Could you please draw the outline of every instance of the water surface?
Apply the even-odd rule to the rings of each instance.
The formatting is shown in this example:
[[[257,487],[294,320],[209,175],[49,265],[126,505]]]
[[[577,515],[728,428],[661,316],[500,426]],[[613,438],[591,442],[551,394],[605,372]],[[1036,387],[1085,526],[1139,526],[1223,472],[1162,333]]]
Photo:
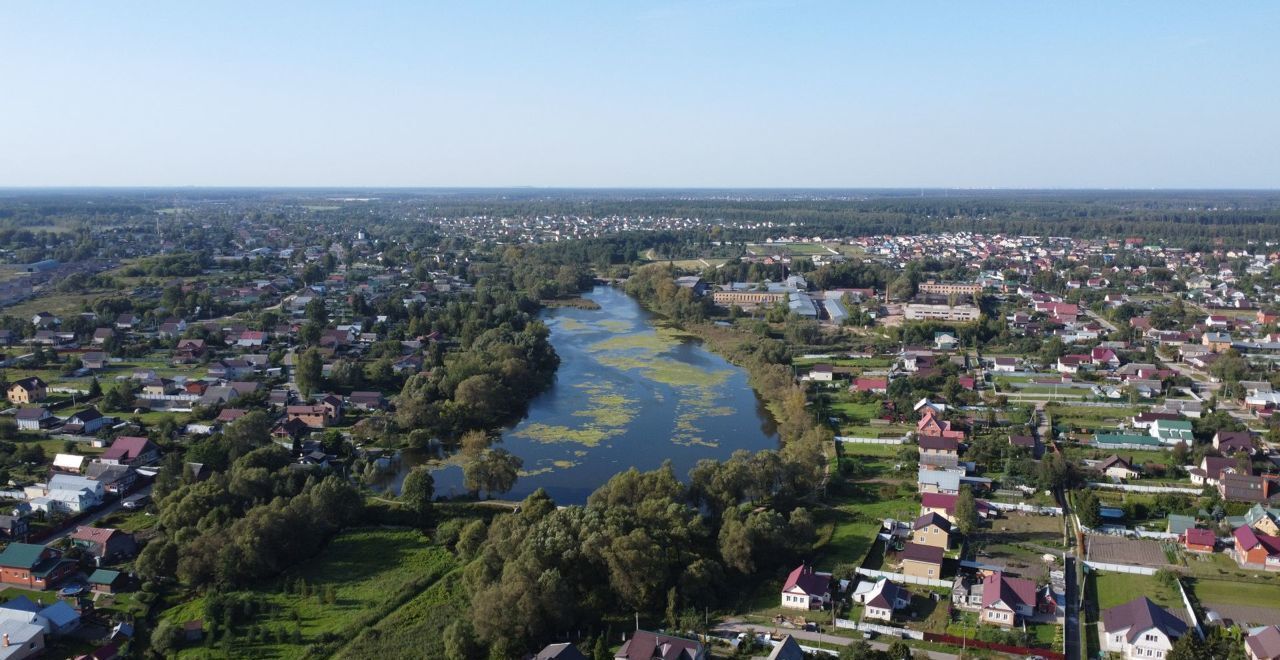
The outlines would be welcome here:
[[[654,469],[670,458],[682,479],[700,458],[724,459],[737,449],[758,450],[778,446],[774,423],[747,382],[746,372],[702,347],[696,340],[654,325],[652,315],[618,289],[599,286],[585,296],[601,305],[599,310],[556,308],[544,311],[543,318],[552,331],[551,340],[561,360],[555,385],[532,401],[526,417],[504,433],[499,445],[524,459],[524,470],[514,490],[504,497],[521,498],[538,488],[545,488],[559,504],[583,503],[588,495],[612,476],[633,466],[643,470]],[[462,470],[458,464],[446,464],[435,472],[437,495],[464,494]],[[407,453],[401,467],[402,473],[426,457]]]

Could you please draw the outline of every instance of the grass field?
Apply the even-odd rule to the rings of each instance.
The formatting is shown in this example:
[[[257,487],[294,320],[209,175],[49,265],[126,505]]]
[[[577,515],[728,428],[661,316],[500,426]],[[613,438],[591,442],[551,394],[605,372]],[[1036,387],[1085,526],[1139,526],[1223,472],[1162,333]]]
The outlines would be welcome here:
[[[255,625],[292,631],[297,624],[301,629],[304,643],[249,644],[240,630],[233,645],[236,657],[271,658],[301,658],[307,655],[307,646],[321,639],[349,640],[396,612],[404,604],[416,600],[444,575],[455,568],[454,558],[446,551],[433,545],[417,531],[400,529],[373,529],[346,532],[333,540],[318,557],[306,562],[286,576],[289,580],[304,579],[314,594],[332,586],[336,596],[336,603],[326,604],[314,595],[306,597],[284,591],[282,579],[273,580],[253,590],[279,609],[274,613],[258,617]],[[178,624],[203,615],[203,597],[166,610],[162,617]],[[209,646],[197,646],[183,650],[182,657],[192,658],[203,657]]]
[[[1233,604],[1259,607],[1280,608],[1280,585],[1265,582],[1233,581],[1206,579],[1190,580],[1192,589],[1200,603]]]
[[[1087,578],[1096,594],[1096,604],[1100,611],[1126,603],[1140,596],[1146,596],[1156,603],[1176,613],[1184,611],[1180,596],[1176,589],[1170,589],[1160,584],[1155,577],[1135,574],[1091,572]]]

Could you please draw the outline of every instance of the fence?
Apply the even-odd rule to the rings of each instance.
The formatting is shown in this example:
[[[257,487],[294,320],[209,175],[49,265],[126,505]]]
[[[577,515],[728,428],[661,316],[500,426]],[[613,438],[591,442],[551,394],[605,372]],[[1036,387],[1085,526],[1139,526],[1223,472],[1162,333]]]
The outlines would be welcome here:
[[[1021,503],[1003,503],[991,501],[985,503],[991,508],[1003,511],[1019,511],[1044,515],[1050,515],[1059,516],[1063,514],[1062,507],[1053,507],[1039,506]]]
[[[838,628],[857,630],[863,632],[874,632],[878,634],[886,635],[917,640],[924,640],[924,635],[923,631],[916,631],[898,627],[860,622],[844,619],[836,619],[835,626]]]
[[[1149,566],[1143,566],[1120,564],[1116,564],[1085,559],[1083,564],[1093,570],[1146,575],[1153,575],[1157,572],[1157,568]]]
[[[1064,655],[1050,650],[1015,646],[958,637],[950,635],[926,632],[923,636],[924,641],[943,644],[955,647],[969,647],[985,649],[1021,656],[1040,656],[1048,660],[1066,660]]]
[[[1097,488],[1121,490],[1127,492],[1150,493],[1167,493],[1186,494],[1199,496],[1204,492],[1203,489],[1165,486],[1146,486],[1131,484],[1122,484],[1103,482],[1088,482],[1089,486]]]
[[[1196,631],[1197,635],[1203,639],[1204,635],[1199,620],[1187,594],[1182,584],[1181,579],[1176,580],[1178,586],[1182,601],[1188,613],[1189,621]]]
[[[853,444],[903,445],[908,443],[909,438],[908,434],[903,436],[891,438],[878,438],[847,436],[836,436],[835,440],[839,442]]]
[[[898,573],[864,568],[859,566],[856,570],[857,574],[873,578],[887,578],[893,582],[936,587],[951,587],[953,582],[936,579],[925,578]]]

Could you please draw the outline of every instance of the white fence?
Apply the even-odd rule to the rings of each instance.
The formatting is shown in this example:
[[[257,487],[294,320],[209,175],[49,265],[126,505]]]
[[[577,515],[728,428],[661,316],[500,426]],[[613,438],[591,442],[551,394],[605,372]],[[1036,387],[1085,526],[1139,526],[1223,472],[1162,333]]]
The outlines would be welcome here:
[[[953,582],[936,579],[917,577],[899,573],[876,570],[859,567],[855,571],[860,575],[876,579],[883,578],[887,578],[894,582],[936,587],[951,587]]]
[[[61,386],[57,387],[48,387],[46,391],[57,393],[64,393],[78,395],[84,395],[87,393],[87,389],[83,389],[70,387],[64,387]]]
[[[844,619],[836,619],[835,626],[838,628],[856,630],[863,632],[873,632],[884,635],[889,635],[901,638],[907,638],[917,640],[923,640],[924,636],[923,631],[916,631],[898,627],[860,622]]]
[[[1084,564],[1093,570],[1144,575],[1154,575],[1157,571],[1155,567],[1107,563],[1091,560],[1084,560]]]
[[[197,401],[202,397],[194,394],[155,394],[141,393],[136,397],[143,400],[160,401],[175,401],[192,402]]]
[[[1062,508],[1056,507],[1039,506],[1021,503],[1005,503],[990,501],[985,501],[988,507],[1003,511],[1019,511],[1044,515],[1062,516],[1063,512]]]
[[[1189,617],[1189,621],[1196,631],[1197,635],[1203,639],[1204,635],[1198,618],[1194,609],[1182,584],[1181,579],[1176,579],[1182,601]]]
[[[1132,484],[1123,484],[1103,482],[1089,482],[1088,485],[1095,488],[1112,489],[1130,492],[1149,493],[1169,493],[1197,495],[1203,494],[1203,489],[1179,487],[1167,486],[1147,486]]]
[[[847,436],[836,436],[835,440],[839,442],[853,444],[901,445],[906,444],[910,438],[909,434],[904,436],[893,438],[878,438]]]

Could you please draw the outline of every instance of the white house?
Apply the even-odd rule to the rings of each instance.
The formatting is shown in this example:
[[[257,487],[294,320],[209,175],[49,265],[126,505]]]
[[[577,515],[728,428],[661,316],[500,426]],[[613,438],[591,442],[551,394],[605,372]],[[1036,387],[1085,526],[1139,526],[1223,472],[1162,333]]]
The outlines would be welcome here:
[[[881,578],[874,583],[867,581],[860,583],[853,597],[855,602],[864,604],[864,618],[875,619],[890,621],[894,611],[907,607],[910,601],[910,595],[906,589],[890,581],[886,578]]]
[[[43,655],[45,648],[45,635],[41,626],[21,621],[0,619],[0,634],[8,644],[0,648],[0,660],[22,660]]]
[[[43,491],[31,498],[30,503],[35,511],[58,511],[70,513],[79,513],[97,506],[103,501],[105,490],[100,482],[83,477],[67,474],[57,474],[50,478],[46,488],[33,487],[33,490]]]
[[[1160,660],[1167,655],[1176,639],[1187,633],[1188,627],[1183,621],[1145,597],[1140,597],[1129,602],[1104,611],[1099,624],[1102,650],[1108,653],[1117,653],[1127,660]]]
[[[781,591],[781,607],[793,609],[822,609],[831,598],[830,589],[832,574],[817,572],[811,565],[803,564],[790,573]]]

